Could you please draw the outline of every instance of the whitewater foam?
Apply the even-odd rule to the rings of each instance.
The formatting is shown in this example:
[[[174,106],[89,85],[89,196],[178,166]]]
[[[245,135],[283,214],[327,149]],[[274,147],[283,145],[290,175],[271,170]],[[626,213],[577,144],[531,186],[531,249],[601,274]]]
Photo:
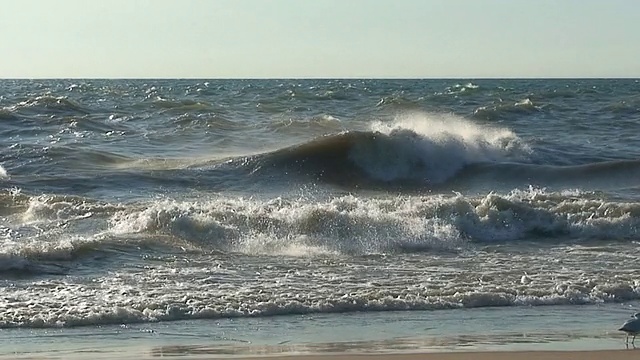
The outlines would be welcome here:
[[[141,209],[128,208],[117,212],[110,219],[110,231],[117,235],[136,234],[160,235],[174,237],[199,248],[254,254],[295,254],[300,255],[333,254],[369,254],[434,251],[456,251],[470,242],[489,243],[498,241],[511,242],[524,239],[550,241],[580,238],[585,240],[606,238],[633,239],[637,237],[637,227],[640,223],[640,206],[633,203],[611,202],[581,191],[549,192],[543,189],[532,188],[504,194],[491,193],[485,196],[470,197],[462,195],[402,196],[391,199],[362,198],[351,195],[336,197],[323,202],[310,203],[300,199],[288,199],[264,200],[220,197],[204,201],[185,201],[165,200],[152,203]]]
[[[504,194],[492,193],[476,196],[448,194],[420,196],[402,195],[392,198],[374,198],[346,195],[311,201],[304,198],[251,199],[219,196],[195,200],[164,199],[128,205],[116,205],[91,202],[79,197],[31,196],[20,194],[8,195],[3,201],[10,209],[5,214],[5,222],[0,228],[0,236],[3,240],[0,255],[14,259],[71,260],[99,249],[146,244],[178,250],[234,252],[252,255],[281,255],[302,257],[434,252],[457,252],[473,243],[514,243],[520,240],[551,242],[602,239],[623,242],[638,240],[640,222],[640,204],[608,200],[595,193],[572,190],[554,192],[533,187]]]
[[[401,179],[416,179],[425,180],[431,183],[440,183],[451,178],[466,165],[480,163],[522,159],[530,153],[530,148],[508,129],[481,127],[455,115],[412,113],[399,117],[392,123],[375,122],[372,126],[372,130],[381,134],[375,142],[362,142],[355,145],[350,154],[350,158],[361,168],[371,176],[382,181],[391,181]]]
[[[37,281],[29,286],[4,288],[4,296],[0,301],[4,310],[0,314],[0,328],[15,327],[60,327],[166,321],[189,319],[268,316],[297,314],[384,311],[430,310],[494,306],[527,306],[605,303],[640,299],[640,288],[632,273],[621,273],[614,277],[614,270],[609,268],[584,268],[577,253],[562,264],[562,268],[550,272],[543,270],[550,264],[547,255],[560,256],[562,250],[549,249],[543,254],[494,254],[488,257],[483,253],[446,259],[436,256],[425,259],[376,258],[375,262],[366,257],[354,262],[328,258],[319,261],[291,258],[276,263],[255,261],[255,257],[241,258],[222,257],[202,259],[192,258],[163,264],[159,263],[144,269],[130,269],[97,276],[91,281],[71,278]],[[523,284],[519,281],[523,271],[536,272],[529,283]],[[613,257],[603,264],[616,261]]]

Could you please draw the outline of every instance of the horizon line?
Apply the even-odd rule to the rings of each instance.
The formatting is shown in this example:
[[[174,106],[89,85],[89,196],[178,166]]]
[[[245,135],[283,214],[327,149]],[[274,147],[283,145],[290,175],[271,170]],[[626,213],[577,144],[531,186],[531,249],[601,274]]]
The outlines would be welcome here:
[[[152,76],[132,77],[72,77],[0,77],[0,80],[639,80],[640,76],[612,76],[608,77],[602,76],[544,76],[538,77],[532,76],[514,77],[510,76],[500,77],[496,76],[480,77],[471,76],[467,77],[459,76],[427,77],[387,77],[383,76],[361,77],[330,77],[320,76],[316,77],[312,76],[308,77],[287,76],[281,77],[183,77],[166,77],[162,76],[156,77]]]

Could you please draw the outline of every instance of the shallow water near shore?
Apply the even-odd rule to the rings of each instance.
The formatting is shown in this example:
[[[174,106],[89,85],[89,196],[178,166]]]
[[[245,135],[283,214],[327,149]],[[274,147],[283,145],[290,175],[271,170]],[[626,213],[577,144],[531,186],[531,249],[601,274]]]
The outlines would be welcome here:
[[[597,350],[613,350],[626,349],[624,333],[615,330],[640,303],[609,305],[561,306],[463,309],[435,311],[390,312],[304,315],[212,320],[196,320],[138,325],[117,325],[63,329],[7,329],[0,331],[0,342],[5,344],[0,351],[0,358],[157,358],[197,358],[321,354],[398,353],[484,351]]]

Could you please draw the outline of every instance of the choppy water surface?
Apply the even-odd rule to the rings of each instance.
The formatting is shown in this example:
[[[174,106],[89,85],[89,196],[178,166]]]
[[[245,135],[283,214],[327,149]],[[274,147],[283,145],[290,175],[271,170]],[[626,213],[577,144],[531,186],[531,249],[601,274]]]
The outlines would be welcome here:
[[[0,92],[0,328],[40,328],[149,323],[183,320],[324,313],[437,310],[462,308],[621,303],[640,300],[640,180],[640,83],[632,80],[194,80],[2,80]]]

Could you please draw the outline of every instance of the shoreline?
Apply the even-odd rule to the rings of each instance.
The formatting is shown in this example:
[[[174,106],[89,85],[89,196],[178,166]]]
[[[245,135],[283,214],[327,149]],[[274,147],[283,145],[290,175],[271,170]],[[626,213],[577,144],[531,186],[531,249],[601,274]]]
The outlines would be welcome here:
[[[204,351],[197,351],[175,352],[167,354],[154,351],[123,351],[108,353],[95,352],[91,349],[85,349],[81,352],[65,353],[48,352],[34,354],[20,353],[0,355],[0,359],[39,358],[62,358],[75,360],[86,359],[96,360],[101,359],[134,359],[138,360],[159,358],[168,359],[193,360],[218,359],[253,360],[361,360],[368,359],[381,360],[385,359],[392,360],[466,360],[470,359],[479,360],[509,360],[513,359],[524,360],[617,360],[638,359],[640,355],[640,348],[628,348],[630,349],[608,350],[491,350],[484,351],[480,350],[435,352],[426,351],[422,352],[396,353],[391,352],[359,353],[338,352],[334,353],[280,354],[267,354],[238,355]]]
[[[299,355],[268,356],[258,357],[241,357],[237,359],[246,360],[256,360],[268,358],[276,360],[360,360],[369,358],[378,359],[403,360],[417,360],[421,359],[438,360],[456,360],[469,359],[488,360],[492,359],[497,360],[504,360],[517,358],[520,360],[535,360],[539,359],[552,360],[594,360],[599,359],[616,360],[637,359],[640,355],[640,349],[635,349],[631,348],[622,350],[593,350],[549,351],[545,350],[537,351],[476,351],[432,352],[401,354],[329,354]]]
[[[616,330],[621,320],[626,318],[630,309],[640,307],[637,303],[578,307],[568,306],[459,309],[437,311],[381,312],[342,314],[316,314],[312,316],[285,316],[256,318],[178,321],[123,325],[42,329],[21,328],[0,330],[0,343],[4,344],[0,352],[0,359],[30,358],[99,359],[142,359],[169,358],[188,360],[232,358],[237,359],[330,360],[360,360],[364,358],[406,360],[428,359],[439,360],[488,359],[504,359],[523,356],[524,360],[545,358],[570,359],[600,359],[605,355],[610,360],[640,358],[640,350],[625,349],[625,334]],[[567,319],[574,320],[567,325]]]

